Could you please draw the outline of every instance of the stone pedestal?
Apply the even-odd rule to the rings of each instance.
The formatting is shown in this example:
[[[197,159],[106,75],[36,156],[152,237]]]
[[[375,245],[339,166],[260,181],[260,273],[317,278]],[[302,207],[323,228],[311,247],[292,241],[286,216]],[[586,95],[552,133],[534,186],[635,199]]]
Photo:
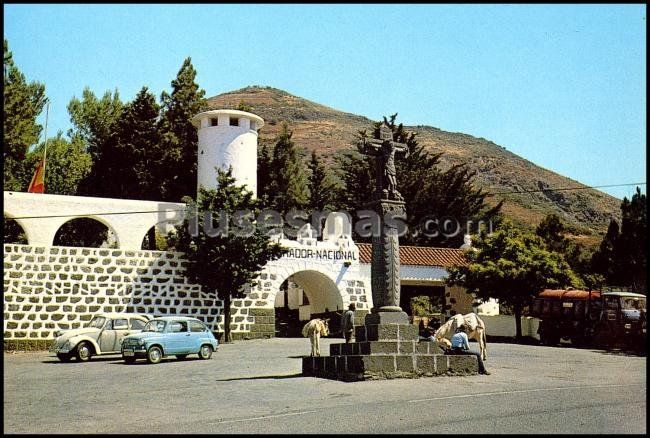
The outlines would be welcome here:
[[[312,357],[303,357],[302,369],[303,375],[336,379],[348,381],[399,378],[408,378],[443,375],[469,375],[478,373],[478,363],[475,356],[445,355],[437,344],[429,341],[418,341],[418,326],[409,323],[407,315],[403,312],[380,312],[366,315],[364,326],[355,327],[355,342],[330,344],[330,356]]]

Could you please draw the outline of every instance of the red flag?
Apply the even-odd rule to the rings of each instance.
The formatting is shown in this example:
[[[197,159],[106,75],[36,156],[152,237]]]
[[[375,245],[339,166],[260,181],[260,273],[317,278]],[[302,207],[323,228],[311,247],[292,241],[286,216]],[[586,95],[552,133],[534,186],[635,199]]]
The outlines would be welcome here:
[[[44,193],[44,172],[45,162],[43,158],[39,163],[36,169],[29,186],[28,192],[33,193]]]

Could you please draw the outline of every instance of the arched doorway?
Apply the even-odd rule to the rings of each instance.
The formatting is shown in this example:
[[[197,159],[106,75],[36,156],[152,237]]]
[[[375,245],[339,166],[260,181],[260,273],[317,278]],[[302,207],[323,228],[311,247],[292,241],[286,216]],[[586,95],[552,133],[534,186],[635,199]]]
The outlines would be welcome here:
[[[295,273],[287,278],[281,285],[275,299],[275,313],[276,337],[300,337],[303,325],[312,318],[330,318],[330,331],[336,334],[343,306],[343,302],[341,294],[335,282],[326,275],[316,270],[304,270]]]

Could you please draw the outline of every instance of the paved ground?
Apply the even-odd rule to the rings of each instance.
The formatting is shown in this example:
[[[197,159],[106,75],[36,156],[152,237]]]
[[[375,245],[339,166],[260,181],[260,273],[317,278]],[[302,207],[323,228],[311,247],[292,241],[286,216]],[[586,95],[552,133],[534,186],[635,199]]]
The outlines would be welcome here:
[[[646,433],[646,358],[595,350],[488,343],[488,376],[443,377],[347,383],[301,376],[301,355],[310,352],[307,339],[246,340],[222,345],[210,361],[169,359],[158,365],[149,365],[144,362],[126,366],[119,357],[97,358],[88,363],[61,363],[47,353],[4,353],[4,433],[444,433]],[[329,351],[327,344],[341,340],[324,338],[322,351]]]

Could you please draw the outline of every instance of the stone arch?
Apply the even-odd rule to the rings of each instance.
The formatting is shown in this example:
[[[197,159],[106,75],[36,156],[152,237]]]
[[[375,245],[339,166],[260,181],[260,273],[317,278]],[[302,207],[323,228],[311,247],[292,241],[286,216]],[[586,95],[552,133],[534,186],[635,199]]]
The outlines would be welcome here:
[[[310,303],[314,303],[314,313],[323,312],[326,306],[329,311],[341,310],[349,303],[350,298],[345,286],[342,282],[337,283],[337,278],[334,273],[319,266],[312,266],[308,264],[299,263],[294,266],[285,266],[281,271],[276,273],[276,279],[272,282],[269,293],[268,301],[272,304],[276,302],[277,295],[280,291],[282,283],[287,279],[292,278],[294,282],[304,289]],[[325,293],[319,292],[319,289],[326,292]]]
[[[5,213],[4,216],[4,237],[3,241],[5,244],[10,243],[24,244],[28,244],[26,228],[22,225],[20,220],[17,220]]]
[[[99,216],[81,216],[68,218],[57,228],[52,241],[52,246],[74,246],[99,247],[105,245],[119,247],[119,236],[113,227],[110,222]],[[68,224],[76,222],[85,227],[85,232],[80,232]],[[83,239],[83,244],[71,244],[68,239]],[[101,224],[105,228],[105,232],[99,228],[97,224]],[[103,233],[97,235],[94,233]],[[101,241],[104,241],[103,245]]]

